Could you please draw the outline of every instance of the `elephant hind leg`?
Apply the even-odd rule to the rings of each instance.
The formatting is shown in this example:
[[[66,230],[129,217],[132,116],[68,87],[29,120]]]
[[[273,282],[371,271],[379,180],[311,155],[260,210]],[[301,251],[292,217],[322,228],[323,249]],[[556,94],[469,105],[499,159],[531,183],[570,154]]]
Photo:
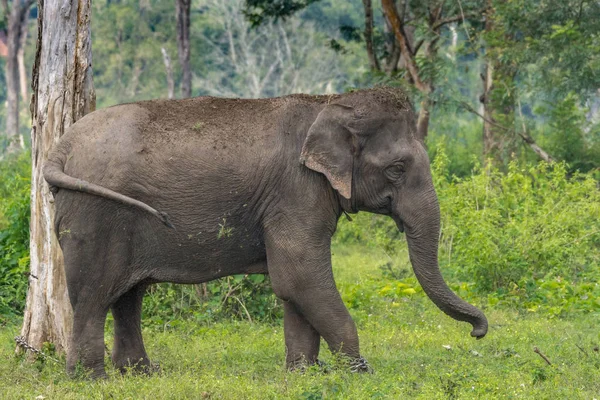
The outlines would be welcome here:
[[[83,373],[90,373],[90,377],[94,379],[105,378],[106,374],[104,367],[104,327],[108,308],[101,305],[91,305],[81,301],[74,307],[73,314],[73,330],[67,356],[67,371],[70,376],[76,376],[78,364],[83,367]]]
[[[141,323],[142,301],[147,285],[143,283],[139,283],[124,294],[112,305],[111,309],[114,320],[114,345],[112,353],[112,360],[115,367],[124,373],[129,369],[146,373],[150,372],[151,364],[146,352],[143,341],[141,329]]]

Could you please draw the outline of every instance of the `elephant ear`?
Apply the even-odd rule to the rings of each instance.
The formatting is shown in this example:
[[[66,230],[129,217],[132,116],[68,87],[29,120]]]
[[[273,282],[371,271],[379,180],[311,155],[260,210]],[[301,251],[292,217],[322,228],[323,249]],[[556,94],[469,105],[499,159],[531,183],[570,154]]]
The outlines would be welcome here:
[[[355,116],[353,107],[336,104],[329,104],[318,115],[315,121],[309,129],[303,147],[300,160],[305,166],[326,176],[333,188],[339,192],[345,199],[350,199],[352,191],[352,176],[353,170],[354,136],[349,126]]]

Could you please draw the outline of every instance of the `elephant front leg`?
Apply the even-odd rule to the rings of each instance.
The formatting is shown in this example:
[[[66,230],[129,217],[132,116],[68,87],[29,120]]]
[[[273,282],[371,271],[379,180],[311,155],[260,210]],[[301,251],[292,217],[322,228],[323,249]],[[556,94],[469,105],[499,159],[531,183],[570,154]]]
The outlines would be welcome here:
[[[293,303],[289,302],[284,302],[284,326],[286,350],[286,365],[289,370],[301,369],[308,365],[314,365],[317,361],[320,344],[320,335],[297,309]]]
[[[330,236],[316,242],[313,234],[303,238],[301,234],[286,232],[275,235],[267,232],[266,237],[268,267],[275,294],[286,303],[285,335],[288,348],[288,364],[304,354],[308,362],[315,361],[318,351],[318,336],[310,333],[309,328],[313,328],[318,334],[324,338],[332,352],[342,354],[350,360],[351,370],[358,372],[369,372],[370,368],[364,359],[360,356],[359,341],[356,327],[340,296],[335,284],[331,267]]]

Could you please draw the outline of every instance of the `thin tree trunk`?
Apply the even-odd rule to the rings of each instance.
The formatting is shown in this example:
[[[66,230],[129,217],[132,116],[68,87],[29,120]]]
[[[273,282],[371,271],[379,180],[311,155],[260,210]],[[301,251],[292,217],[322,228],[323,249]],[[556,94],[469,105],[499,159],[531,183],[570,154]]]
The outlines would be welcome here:
[[[91,0],[76,0],[64,2],[53,0],[38,0],[38,40],[32,80],[32,155],[30,249],[31,270],[22,334],[27,343],[39,349],[45,341],[54,343],[58,351],[66,350],[72,322],[72,312],[65,281],[62,256],[53,228],[54,209],[52,197],[42,175],[42,167],[51,148],[70,125],[95,108],[95,95],[92,80],[92,61],[90,28]]]
[[[174,84],[173,73],[171,63],[171,59],[164,47],[162,47],[161,50],[163,56],[163,60],[165,65],[167,83],[168,93],[168,99],[174,99]]]
[[[190,34],[189,30],[190,26],[190,16],[191,0],[176,0],[177,30],[178,53],[182,71],[181,93],[184,98],[191,96],[191,82],[192,78],[190,66]]]
[[[7,42],[7,56],[5,74],[6,79],[7,101],[6,133],[9,143],[6,153],[14,153],[19,151],[24,145],[24,141],[20,138],[19,127],[19,100],[20,84],[18,54],[22,42],[21,37],[23,30],[22,26],[26,24],[26,20],[29,9],[33,3],[33,0],[15,0],[12,5],[8,18]],[[5,2],[5,12],[8,12],[7,7]]]
[[[30,101],[28,100],[28,72],[25,65],[25,47],[27,42],[28,34],[28,26],[29,18],[27,17],[23,19],[21,26],[21,32],[19,48],[17,54],[17,61],[19,72],[20,91],[21,99],[26,102]]]
[[[480,100],[483,105],[483,114],[484,118],[483,133],[484,157],[493,159],[497,162],[502,162],[503,154],[510,154],[515,150],[510,148],[516,146],[515,136],[508,136],[506,132],[498,126],[513,127],[515,123],[515,101],[517,97],[514,88],[514,79],[516,75],[516,68],[501,59],[498,48],[486,44],[485,51],[485,69],[482,75],[483,91]],[[494,11],[492,0],[487,0],[485,31],[487,37],[494,32]],[[502,95],[498,96],[498,90],[502,90]],[[534,149],[543,159],[545,157]],[[527,139],[523,138],[526,142],[530,143]]]
[[[31,4],[28,4],[27,10],[25,18],[23,18],[21,26],[21,32],[19,48],[17,54],[17,60],[19,76],[20,95],[22,100],[26,105],[30,101],[28,93],[28,72],[25,65],[25,47],[27,42],[28,32],[28,25],[29,19],[28,15]],[[19,144],[21,149],[25,149],[25,139],[22,132],[19,130]]]
[[[373,47],[373,17],[372,4],[371,0],[363,0],[364,11],[365,15],[365,27],[364,32],[366,48],[369,60],[370,66],[372,71],[379,71],[380,69],[379,63]]]
[[[493,63],[489,59],[485,65],[485,70],[482,76],[483,86],[483,93],[480,99],[483,105],[483,113],[484,117],[483,128],[483,145],[484,157],[487,157],[496,151],[497,146],[495,128],[493,124],[494,121],[491,102],[491,97],[493,81]]]
[[[484,157],[488,157],[496,152],[498,144],[496,138],[497,134],[496,130],[495,121],[493,115],[492,94],[494,75],[494,62],[491,55],[492,52],[490,46],[486,46],[486,51],[487,55],[484,73],[482,76],[483,86],[483,93],[480,100],[483,105],[483,147]],[[485,32],[488,36],[493,30],[493,10],[491,0],[487,0],[488,9],[486,15],[485,28]]]
[[[382,0],[382,6],[385,17],[389,22],[394,34],[401,52],[410,81],[421,93],[423,97],[417,123],[417,132],[420,138],[426,138],[428,131],[431,110],[433,107],[433,103],[429,97],[434,90],[434,85],[430,78],[423,80],[420,69],[415,60],[416,51],[410,41],[406,31],[404,21],[399,15],[393,0]],[[432,59],[435,57],[437,49],[437,40],[433,39],[427,44],[426,56]],[[435,18],[429,24],[433,24],[440,18],[441,8],[439,8],[435,14]],[[439,34],[437,30],[434,31]]]
[[[417,130],[419,137],[423,138],[427,137],[430,118],[430,111],[432,107],[432,104],[429,98],[426,98],[421,101],[419,113],[417,123]]]

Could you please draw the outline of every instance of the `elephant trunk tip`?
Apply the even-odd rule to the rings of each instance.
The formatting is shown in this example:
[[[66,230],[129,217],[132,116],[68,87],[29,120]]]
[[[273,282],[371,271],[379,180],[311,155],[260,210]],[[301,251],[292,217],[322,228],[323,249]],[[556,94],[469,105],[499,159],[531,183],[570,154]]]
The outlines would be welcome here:
[[[476,338],[477,340],[481,339],[487,334],[488,328],[488,322],[485,316],[481,315],[478,319],[477,321],[472,323],[473,327],[473,329],[471,333],[471,336]]]

